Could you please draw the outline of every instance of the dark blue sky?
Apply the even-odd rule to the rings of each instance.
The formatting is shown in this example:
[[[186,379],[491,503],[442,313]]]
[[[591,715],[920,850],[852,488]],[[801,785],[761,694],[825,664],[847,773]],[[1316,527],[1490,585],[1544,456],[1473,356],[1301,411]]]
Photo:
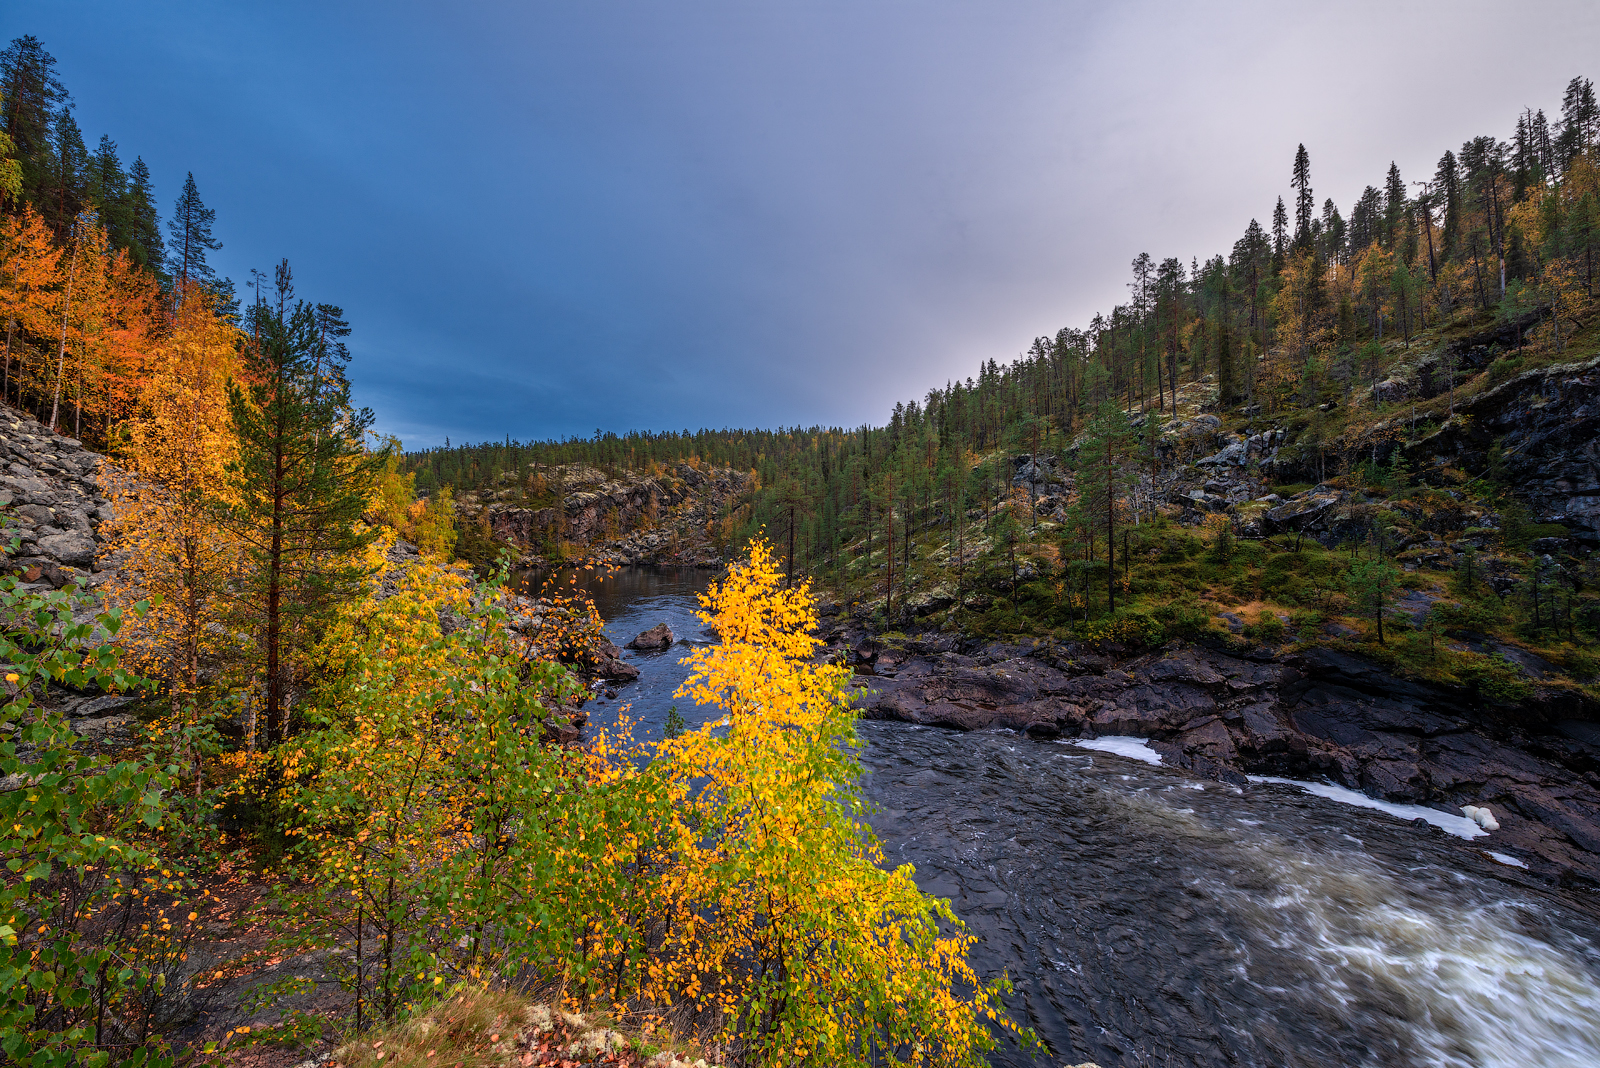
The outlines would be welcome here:
[[[3,35],[35,34],[56,57],[90,147],[104,132],[152,167],[164,213],[191,169],[225,244],[212,263],[237,281],[288,256],[303,298],[342,303],[353,322],[357,397],[410,446],[510,436],[527,439],[611,429],[881,423],[896,399],[909,399],[1125,299],[1129,262],[1138,252],[1203,258],[1229,247],[1253,215],[1267,222],[1300,140],[1311,152],[1315,193],[1347,207],[1395,159],[1407,180],[1429,176],[1441,152],[1481,132],[1507,136],[1524,105],[1555,111],[1570,76],[1599,77],[1600,6],[1589,3],[1114,4],[973,2],[611,3],[121,3],[7,3]]]

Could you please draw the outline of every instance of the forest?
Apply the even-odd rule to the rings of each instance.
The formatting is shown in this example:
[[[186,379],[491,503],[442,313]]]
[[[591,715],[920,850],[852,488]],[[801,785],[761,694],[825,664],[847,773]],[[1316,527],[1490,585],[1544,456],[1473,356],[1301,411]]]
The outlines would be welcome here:
[[[934,624],[982,636],[1031,634],[1125,652],[1185,636],[1233,643],[1320,641],[1326,624],[1385,665],[1511,701],[1527,690],[1504,659],[1446,649],[1457,631],[1528,643],[1592,695],[1597,577],[1567,528],[1531,512],[1497,442],[1482,470],[1416,469],[1406,449],[1465,421],[1473,397],[1600,349],[1594,288],[1600,205],[1600,112],[1590,80],[1571,79],[1556,118],[1535,110],[1443,154],[1424,179],[1390,168],[1347,209],[1315,197],[1308,149],[1288,160],[1289,193],[1209,260],[1135,257],[1127,302],[895,407],[883,426],[608,433],[563,441],[496,441],[405,452],[351,396],[351,323],[339,303],[300,296],[287,258],[236,287],[208,264],[220,226],[191,173],[163,222],[146,165],[104,134],[90,153],[51,53],[27,35],[0,51],[0,394],[12,455],[0,512],[8,548],[0,592],[0,818],[0,1046],[11,1061],[42,1066],[215,1062],[320,1041],[345,1065],[395,1064],[492,1063],[495,1025],[540,999],[617,1025],[596,1040],[625,1064],[668,1050],[749,1064],[976,1064],[1000,1041],[1033,1041],[1005,1012],[1006,977],[976,975],[961,919],[886,858],[863,813],[850,665],[819,657],[818,616],[843,609],[889,642]],[[563,746],[553,729],[585,701],[603,645],[593,604],[525,596],[475,494],[551,509],[550,468],[585,464],[606,478],[663,477],[681,465],[749,474],[702,526],[727,565],[702,603],[718,643],[694,649],[680,697],[727,713],[703,728],[648,742],[603,734]],[[312,953],[337,971],[338,1008],[286,1008],[264,1027],[247,1013],[216,1035],[194,1031],[196,991]],[[1196,461],[1170,444],[1196,428],[1282,443],[1236,502],[1210,489],[1173,501]],[[1334,487],[1352,520],[1324,539],[1263,528],[1268,507]],[[68,711],[103,700],[128,711],[127,734],[116,746],[81,738]],[[1394,600],[1434,583],[1455,595],[1418,623],[1394,619]],[[219,931],[257,936],[249,960],[198,966]],[[289,973],[258,992],[258,1005],[301,1006],[313,983]],[[1420,531],[1446,512],[1478,524],[1451,532],[1453,565]],[[1426,351],[1431,388],[1409,389],[1397,376]],[[43,547],[87,545],[70,560]],[[1236,608],[1240,634],[1215,622]]]

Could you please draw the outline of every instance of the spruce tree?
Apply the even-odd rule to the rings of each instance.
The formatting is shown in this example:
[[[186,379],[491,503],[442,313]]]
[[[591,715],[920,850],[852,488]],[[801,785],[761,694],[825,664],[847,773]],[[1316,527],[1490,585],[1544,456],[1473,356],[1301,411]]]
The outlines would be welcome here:
[[[1275,205],[1272,221],[1272,248],[1274,273],[1281,269],[1286,246],[1287,212],[1281,195]]]
[[[1393,248],[1407,205],[1406,189],[1396,164],[1392,161],[1385,180],[1384,203],[1383,245],[1388,248]]]
[[[71,113],[70,105],[64,105],[57,114],[51,148],[49,186],[40,191],[43,199],[39,206],[47,224],[54,230],[59,240],[65,241],[87,201],[89,158],[81,133]]]
[[[1291,186],[1297,190],[1296,197],[1294,247],[1298,249],[1308,247],[1312,240],[1312,222],[1314,207],[1314,198],[1309,176],[1309,156],[1302,142],[1298,147],[1293,164]]]
[[[132,239],[132,211],[128,196],[127,177],[122,168],[117,153],[117,146],[107,135],[102,135],[96,151],[89,160],[87,190],[88,199],[98,214],[101,225],[106,229],[109,242],[113,248],[128,248]]]
[[[229,384],[229,412],[240,452],[227,469],[228,506],[223,509],[226,524],[245,547],[246,583],[239,604],[242,620],[258,632],[266,740],[270,745],[288,736],[292,690],[305,669],[304,656],[337,605],[359,593],[368,572],[359,555],[376,533],[357,529],[389,450],[369,454],[364,443],[374,416],[369,409],[353,410],[341,357],[323,338],[315,308],[303,302],[280,306],[259,302],[250,308],[246,382]],[[337,364],[337,375],[325,370]]]
[[[159,273],[166,257],[154,200],[149,169],[142,159],[137,157],[129,169],[126,197],[128,208],[130,232],[129,249],[134,259]]]

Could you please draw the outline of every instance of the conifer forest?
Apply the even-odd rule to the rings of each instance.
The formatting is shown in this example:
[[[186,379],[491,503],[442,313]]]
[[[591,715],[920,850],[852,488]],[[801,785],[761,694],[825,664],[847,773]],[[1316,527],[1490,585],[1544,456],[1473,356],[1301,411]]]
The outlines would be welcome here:
[[[47,42],[21,34],[0,50],[0,542],[0,854],[0,1048],[7,1063],[39,1066],[785,1065],[1512,1064],[1469,1036],[1447,1050],[1332,1023],[1301,1038],[1255,1030],[1161,971],[1137,973],[1117,923],[1140,911],[1185,919],[1231,898],[1195,875],[1177,905],[1153,891],[1090,924],[1118,966],[1114,1012],[1050,998],[1040,977],[1110,967],[1036,953],[997,961],[996,901],[919,861],[894,822],[923,810],[915,835],[956,835],[934,851],[1036,870],[1073,849],[983,842],[926,814],[939,768],[890,804],[883,726],[948,733],[955,750],[990,738],[1160,782],[1130,804],[1140,829],[1166,820],[1219,856],[1236,843],[1204,804],[1296,783],[1355,797],[1416,842],[1421,868],[1456,846],[1559,914],[1592,918],[1600,857],[1600,112],[1590,78],[1550,76],[1551,112],[1507,103],[1500,125],[1460,144],[1430,144],[1431,171],[1377,173],[1352,203],[1319,194],[1317,144],[1281,160],[1281,193],[1207,259],[1127,250],[1126,299],[1084,321],[1018,337],[1014,360],[983,359],[965,379],[903,382],[905,398],[873,425],[599,431],[577,438],[485,424],[481,441],[408,448],[359,400],[361,319],[282,257],[235,281],[215,266],[229,230],[193,173],[158,175],[112,131],[84,130]],[[1600,963],[1564,920],[1524,920],[1515,937],[1552,955],[1514,974],[1559,974],[1571,1017],[1528,1024],[1505,1005],[1567,1003],[1495,973],[1506,1049],[1534,1034],[1550,1064],[1598,1063]],[[698,574],[696,632],[620,643],[594,595],[609,575]],[[1368,901],[1345,885],[1334,925],[1399,909],[1407,889]],[[1071,797],[1102,818],[1106,785]],[[655,698],[647,686],[668,661],[682,669]],[[1151,816],[1166,789],[1196,805]],[[1091,899],[1077,868],[1072,888],[1039,898]],[[984,774],[1014,768],[996,748]]]

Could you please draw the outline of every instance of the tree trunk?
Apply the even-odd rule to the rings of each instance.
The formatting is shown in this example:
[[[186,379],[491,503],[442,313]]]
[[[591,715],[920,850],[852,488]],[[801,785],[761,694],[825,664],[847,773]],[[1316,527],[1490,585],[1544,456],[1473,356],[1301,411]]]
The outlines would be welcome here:
[[[283,541],[286,504],[285,483],[287,475],[284,451],[285,424],[285,401],[279,396],[275,401],[275,435],[273,465],[271,531],[269,552],[266,615],[266,731],[269,744],[287,738],[286,724],[284,720],[281,651],[281,621]]]
[[[72,290],[75,278],[76,257],[79,243],[75,241],[73,254],[69,262],[69,275],[64,297],[58,356],[58,363],[54,395],[49,425],[52,430],[56,428],[63,377],[67,332]]]

